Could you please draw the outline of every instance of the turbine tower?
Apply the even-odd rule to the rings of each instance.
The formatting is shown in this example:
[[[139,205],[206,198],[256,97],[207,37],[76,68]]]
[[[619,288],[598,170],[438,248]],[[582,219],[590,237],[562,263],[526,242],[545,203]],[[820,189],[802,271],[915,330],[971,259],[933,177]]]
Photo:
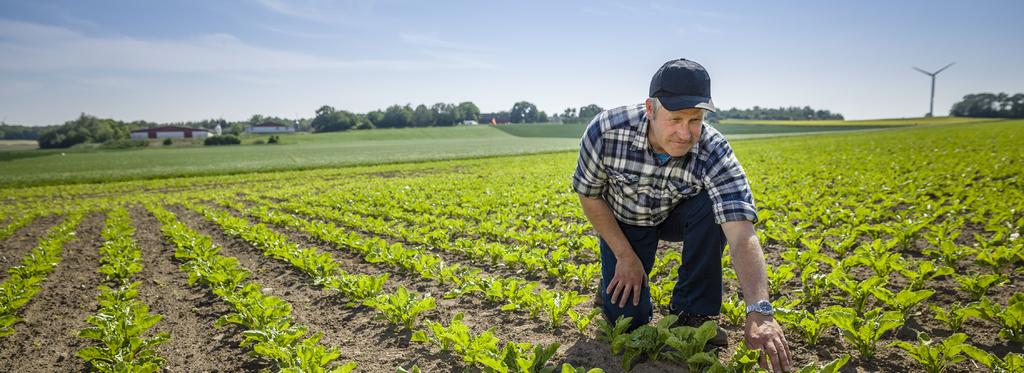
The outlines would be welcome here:
[[[931,77],[931,94],[929,110],[928,117],[932,117],[933,115],[934,98],[935,88],[935,81],[936,75],[956,63],[953,62],[932,73],[924,70],[917,67],[911,67],[914,69],[922,73]]]

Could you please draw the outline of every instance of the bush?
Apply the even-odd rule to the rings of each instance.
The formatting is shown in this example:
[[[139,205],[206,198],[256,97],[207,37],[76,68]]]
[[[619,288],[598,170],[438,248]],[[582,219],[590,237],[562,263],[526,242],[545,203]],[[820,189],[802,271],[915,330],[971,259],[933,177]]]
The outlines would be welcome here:
[[[173,144],[173,142],[171,138],[166,138],[165,140],[164,138],[163,145],[165,146],[169,146]]]
[[[99,148],[108,149],[119,149],[142,148],[148,146],[148,140],[143,140],[117,139],[119,140],[111,140],[104,143]]]
[[[209,137],[204,140],[204,145],[210,146],[221,145],[236,145],[242,143],[237,137],[230,135],[223,135],[221,136],[215,136]]]
[[[269,144],[278,144],[280,140],[278,135],[271,135],[267,142]]]

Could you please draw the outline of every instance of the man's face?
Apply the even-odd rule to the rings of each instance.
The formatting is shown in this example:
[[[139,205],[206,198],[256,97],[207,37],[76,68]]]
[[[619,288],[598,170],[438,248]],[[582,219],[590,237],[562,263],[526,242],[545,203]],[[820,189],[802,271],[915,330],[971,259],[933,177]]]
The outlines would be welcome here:
[[[700,139],[704,109],[693,108],[671,111],[659,105],[656,111],[652,99],[647,99],[646,104],[647,116],[649,120],[649,124],[647,137],[649,142],[656,152],[668,154],[674,157],[680,157],[687,153]]]

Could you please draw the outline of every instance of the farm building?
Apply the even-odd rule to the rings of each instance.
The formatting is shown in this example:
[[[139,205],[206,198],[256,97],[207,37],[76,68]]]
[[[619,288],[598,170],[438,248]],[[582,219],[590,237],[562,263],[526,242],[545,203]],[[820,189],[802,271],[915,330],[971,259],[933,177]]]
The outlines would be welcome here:
[[[152,128],[136,130],[131,132],[131,139],[136,140],[170,138],[206,138],[211,136],[210,130],[193,128],[173,126],[164,126]]]
[[[252,133],[290,133],[295,132],[295,127],[272,122],[265,122],[260,124],[252,126],[246,129],[247,132]]]

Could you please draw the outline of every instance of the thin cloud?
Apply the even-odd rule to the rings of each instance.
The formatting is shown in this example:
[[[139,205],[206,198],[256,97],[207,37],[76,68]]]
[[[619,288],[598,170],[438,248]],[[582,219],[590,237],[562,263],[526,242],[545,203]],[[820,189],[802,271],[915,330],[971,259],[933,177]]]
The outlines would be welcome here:
[[[254,1],[265,9],[283,16],[314,22],[332,24],[341,24],[351,26],[364,27],[368,26],[366,18],[375,5],[375,0],[322,1],[318,0],[291,1],[274,0],[256,0]]]
[[[256,26],[268,31],[286,36],[298,38],[324,40],[350,40],[353,38],[344,36],[341,34],[311,33],[284,29],[264,24],[256,24]]]
[[[0,71],[35,72],[86,69],[109,71],[172,72],[198,73],[207,72],[239,72],[294,71],[322,69],[361,69],[414,70],[476,68],[487,68],[486,64],[471,61],[467,56],[449,56],[424,60],[380,60],[376,59],[342,60],[289,51],[277,50],[249,44],[230,34],[212,34],[185,40],[147,40],[123,37],[92,37],[60,27],[0,19],[0,54],[7,57],[0,60]]]

